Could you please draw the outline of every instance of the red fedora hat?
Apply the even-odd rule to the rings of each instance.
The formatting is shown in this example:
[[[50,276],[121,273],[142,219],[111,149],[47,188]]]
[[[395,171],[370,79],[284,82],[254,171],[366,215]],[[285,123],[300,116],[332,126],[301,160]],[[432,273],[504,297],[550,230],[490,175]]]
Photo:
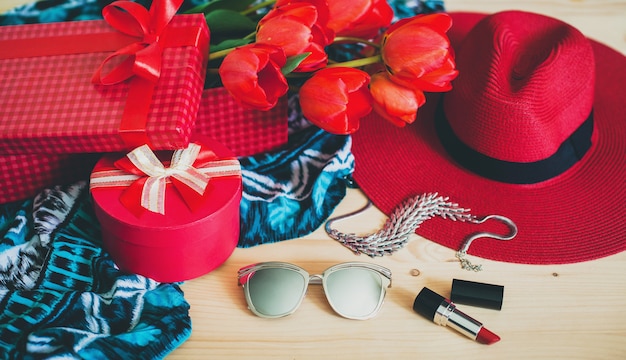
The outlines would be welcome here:
[[[626,57],[602,44],[588,39],[573,27],[551,17],[520,11],[507,11],[490,15],[466,13],[451,14],[454,24],[449,34],[454,49],[459,73],[450,92],[430,96],[413,124],[401,129],[374,115],[362,120],[360,129],[353,135],[354,177],[362,190],[382,212],[389,214],[406,199],[424,193],[437,192],[478,216],[496,214],[510,218],[518,227],[518,235],[510,241],[477,240],[469,250],[469,255],[507,262],[534,264],[556,264],[580,262],[610,255],[626,249]],[[457,251],[469,235],[496,225],[454,222],[436,216],[416,229],[419,235]]]

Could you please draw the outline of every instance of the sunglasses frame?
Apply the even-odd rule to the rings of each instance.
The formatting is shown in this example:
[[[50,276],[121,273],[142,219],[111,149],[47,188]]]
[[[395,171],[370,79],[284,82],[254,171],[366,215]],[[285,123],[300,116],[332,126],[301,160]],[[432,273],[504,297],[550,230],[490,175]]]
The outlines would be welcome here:
[[[327,300],[332,309],[339,315],[345,318],[359,320],[365,320],[376,316],[383,304],[386,293],[386,288],[390,288],[392,283],[392,275],[390,270],[382,266],[376,264],[361,262],[346,262],[334,265],[328,268],[321,274],[315,274],[311,275],[304,269],[296,265],[285,262],[272,261],[253,264],[243,267],[238,272],[238,285],[242,285],[248,307],[255,315],[264,318],[279,318],[293,314],[300,306],[307,292],[309,284],[322,285]],[[360,268],[373,271],[381,276],[382,284],[381,289],[382,293],[379,301],[373,312],[363,317],[347,316],[337,310],[329,297],[327,290],[326,282],[329,275],[335,272],[350,268]],[[303,276],[305,282],[304,290],[299,300],[292,310],[286,313],[275,315],[267,315],[259,312],[255,307],[250,297],[249,287],[247,285],[252,274],[263,269],[284,269],[296,272]]]

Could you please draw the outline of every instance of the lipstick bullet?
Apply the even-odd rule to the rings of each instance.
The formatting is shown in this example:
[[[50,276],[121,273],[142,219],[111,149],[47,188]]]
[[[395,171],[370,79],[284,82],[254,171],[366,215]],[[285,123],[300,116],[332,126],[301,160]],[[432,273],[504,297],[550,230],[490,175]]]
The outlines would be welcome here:
[[[480,343],[489,345],[499,341],[500,337],[487,329],[478,321],[457,309],[454,303],[429,289],[424,287],[416,297],[413,306],[414,311],[423,316],[431,320],[438,325],[450,327],[464,335]]]

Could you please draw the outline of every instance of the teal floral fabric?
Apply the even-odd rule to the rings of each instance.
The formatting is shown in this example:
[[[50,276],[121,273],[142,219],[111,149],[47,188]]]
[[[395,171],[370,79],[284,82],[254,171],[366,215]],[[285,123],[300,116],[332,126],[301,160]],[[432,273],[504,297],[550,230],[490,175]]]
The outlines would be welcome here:
[[[333,135],[312,126],[292,134],[286,147],[282,150],[257,156],[240,159],[243,171],[243,199],[240,206],[241,220],[241,232],[239,247],[245,247],[299,237],[314,231],[330,214],[334,208],[345,195],[347,182],[354,168],[354,160],[350,150],[350,137]]]
[[[160,359],[184,342],[191,335],[191,320],[189,316],[189,306],[179,285],[160,283],[145,277],[121,272],[102,246],[99,225],[92,210],[86,182],[74,185],[51,188],[33,199],[4,205],[0,209],[0,359]]]

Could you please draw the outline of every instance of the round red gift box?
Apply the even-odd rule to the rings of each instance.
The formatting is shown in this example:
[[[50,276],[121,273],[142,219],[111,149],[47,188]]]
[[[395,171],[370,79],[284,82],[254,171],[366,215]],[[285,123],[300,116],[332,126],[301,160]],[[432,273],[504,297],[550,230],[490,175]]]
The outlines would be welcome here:
[[[241,176],[210,177],[205,193],[206,201],[192,211],[171,183],[166,185],[165,208],[165,215],[145,210],[139,215],[132,212],[120,202],[120,196],[125,189],[120,187],[103,187],[95,188],[91,190],[96,215],[101,225],[104,248],[108,251],[120,269],[145,276],[161,282],[174,282],[187,280],[201,276],[210,272],[226,261],[236,247],[239,236],[240,214],[239,209],[242,189]],[[192,141],[207,149],[212,150],[219,159],[234,158],[233,153],[223,145],[207,137],[198,136]],[[106,155],[95,166],[92,174],[114,168],[114,163],[126,154]],[[161,159],[171,159],[172,151],[156,151],[155,154]]]

